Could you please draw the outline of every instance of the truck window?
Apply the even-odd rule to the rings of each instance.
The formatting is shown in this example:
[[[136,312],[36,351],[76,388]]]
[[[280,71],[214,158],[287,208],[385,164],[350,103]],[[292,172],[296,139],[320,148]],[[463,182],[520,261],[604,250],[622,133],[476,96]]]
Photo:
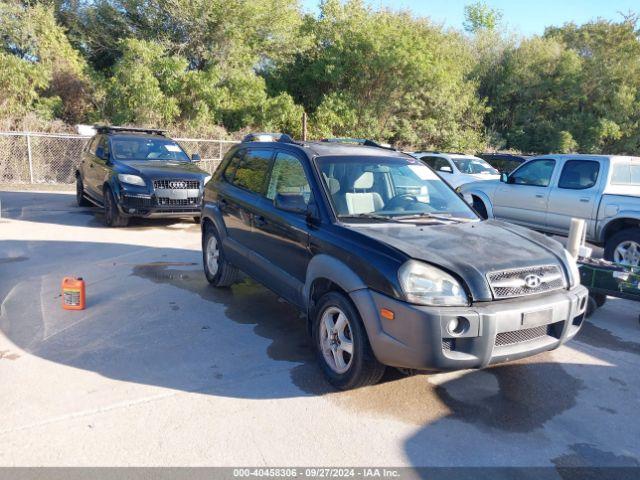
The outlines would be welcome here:
[[[599,162],[594,161],[576,160],[569,160],[564,164],[558,185],[559,188],[566,189],[573,189],[577,190],[591,188],[596,184],[599,172],[600,165]]]
[[[513,172],[510,183],[523,185],[547,187],[549,185],[555,166],[555,160],[551,159],[541,159],[528,162]]]
[[[429,156],[425,156],[420,159],[424,162],[434,170],[439,171],[443,167],[447,167],[451,168],[450,164],[445,158]]]
[[[302,164],[295,156],[282,152],[277,153],[267,191],[267,198],[274,200],[277,195],[300,197],[305,204],[309,203],[311,192],[309,184]]]
[[[622,163],[618,163],[613,165],[613,170],[611,180],[611,184],[620,185],[627,185],[640,186],[640,164]]]

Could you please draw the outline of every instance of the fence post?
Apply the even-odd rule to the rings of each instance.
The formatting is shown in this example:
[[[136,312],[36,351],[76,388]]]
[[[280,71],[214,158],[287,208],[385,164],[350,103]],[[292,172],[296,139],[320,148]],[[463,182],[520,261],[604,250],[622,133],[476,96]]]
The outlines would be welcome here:
[[[26,137],[27,144],[28,162],[29,166],[30,182],[32,184],[34,184],[33,166],[32,157],[31,143],[30,139],[30,136],[27,132]]]

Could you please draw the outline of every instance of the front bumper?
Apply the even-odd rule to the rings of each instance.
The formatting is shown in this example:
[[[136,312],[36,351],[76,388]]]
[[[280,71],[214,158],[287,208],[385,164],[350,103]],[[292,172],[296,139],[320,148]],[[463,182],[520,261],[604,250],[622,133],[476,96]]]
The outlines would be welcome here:
[[[532,297],[523,297],[505,300],[477,303],[467,307],[430,307],[414,305],[394,299],[367,289],[354,291],[350,294],[364,321],[372,348],[378,360],[383,364],[410,369],[439,371],[477,368],[530,356],[545,351],[555,349],[576,335],[582,325],[588,296],[588,290],[580,285],[570,291],[560,290]],[[466,331],[458,336],[448,333],[447,326],[452,319],[465,319],[468,324]],[[396,317],[392,320],[381,318],[379,314],[381,308],[393,311]]]
[[[156,194],[140,193],[123,190],[118,197],[117,201],[118,207],[121,213],[126,216],[152,218],[169,218],[174,217],[197,216],[201,216],[202,196],[201,191],[195,196],[191,196],[185,199],[169,199],[157,196]]]

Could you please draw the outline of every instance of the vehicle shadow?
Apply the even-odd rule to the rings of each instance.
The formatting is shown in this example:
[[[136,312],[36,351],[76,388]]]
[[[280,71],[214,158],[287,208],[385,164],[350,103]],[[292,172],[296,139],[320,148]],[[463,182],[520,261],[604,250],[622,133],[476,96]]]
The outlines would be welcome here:
[[[93,228],[107,228],[103,222],[103,209],[95,206],[77,207],[75,193],[64,192],[0,191],[0,202],[2,207],[1,218],[67,226],[77,226]],[[156,219],[132,218],[127,228],[134,229],[161,228],[182,225],[186,228],[199,229],[199,225],[194,222],[192,217],[188,216],[184,218],[172,219]]]
[[[345,410],[416,426],[416,433],[405,440],[405,454],[413,465],[485,464],[492,457],[497,464],[525,461],[527,449],[536,449],[540,436],[562,435],[545,431],[551,425],[560,430],[565,419],[589,415],[589,425],[599,425],[584,435],[597,445],[602,437],[635,428],[638,424],[632,415],[633,401],[628,401],[628,412],[616,405],[623,400],[580,400],[581,393],[608,390],[620,395],[635,395],[637,387],[626,382],[611,365],[568,365],[555,362],[550,353],[480,371],[406,377],[390,368],[381,384],[349,392],[336,392],[325,382],[315,360],[304,321],[299,312],[265,288],[247,280],[227,289],[213,289],[203,276],[199,251],[123,244],[55,241],[4,241],[0,243],[0,332],[21,350],[54,363],[96,373],[110,379],[177,390],[237,398],[264,399],[321,395]],[[71,313],[60,308],[59,283],[62,276],[76,272],[84,277],[88,285],[88,309]],[[504,433],[503,452],[496,457],[491,431]],[[597,446],[577,454],[597,462]],[[548,462],[556,459],[559,465],[576,459],[549,453]],[[463,459],[460,449],[474,444],[472,455]],[[6,351],[2,353],[15,359],[19,352]],[[59,388],[79,388],[77,383]],[[581,349],[579,341],[571,347]],[[11,366],[19,366],[20,357]]]

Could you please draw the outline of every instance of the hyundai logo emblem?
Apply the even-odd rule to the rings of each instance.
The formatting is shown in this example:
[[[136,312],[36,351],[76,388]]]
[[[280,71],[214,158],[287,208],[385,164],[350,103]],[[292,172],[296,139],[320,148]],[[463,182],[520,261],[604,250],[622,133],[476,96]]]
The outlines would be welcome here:
[[[172,189],[185,189],[186,187],[186,182],[182,181],[171,181],[173,182],[169,182],[169,187]]]
[[[533,274],[529,274],[524,278],[525,286],[530,289],[534,289],[540,286],[542,282],[542,279],[537,275]]]

